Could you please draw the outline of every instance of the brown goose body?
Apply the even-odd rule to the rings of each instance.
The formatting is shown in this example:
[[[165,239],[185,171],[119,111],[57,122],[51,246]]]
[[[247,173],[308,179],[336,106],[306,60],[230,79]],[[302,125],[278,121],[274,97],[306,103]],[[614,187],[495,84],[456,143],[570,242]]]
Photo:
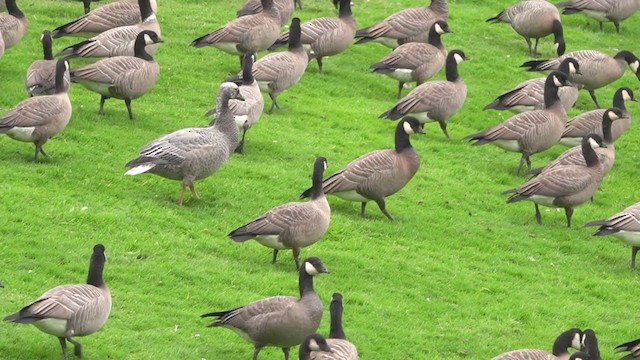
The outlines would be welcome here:
[[[27,74],[25,80],[25,87],[29,96],[46,95],[50,95],[55,93],[55,81],[56,61],[53,57],[52,50],[52,39],[50,31],[44,31],[41,40],[43,45],[44,59],[34,61],[27,70]],[[70,85],[70,80],[68,72],[65,72],[64,83],[67,90]]]
[[[603,236],[612,235],[620,239],[632,247],[631,266],[632,270],[636,268],[636,257],[637,253],[640,249],[640,203],[636,203],[613,215],[606,219],[598,220],[589,222],[584,226],[599,226],[599,229],[592,235],[597,236]],[[636,342],[633,346],[629,343],[618,346],[618,348],[623,349],[618,351],[631,351],[640,354],[640,348]]]
[[[560,334],[554,342],[552,352],[548,352],[543,350],[533,349],[523,349],[511,351],[494,357],[492,360],[568,360],[570,356],[568,348],[574,348],[580,350],[583,332],[580,329],[572,328]]]
[[[280,27],[284,26],[290,23],[295,7],[294,0],[274,0],[274,4],[278,11],[280,16]],[[261,0],[248,0],[242,8],[237,13],[238,17],[249,15],[257,14],[261,12],[263,8],[262,7]]]
[[[16,0],[6,0],[6,6],[9,14],[0,14],[0,32],[4,46],[0,48],[0,54],[4,53],[5,50],[14,46],[21,41],[23,37],[27,34],[29,26],[28,20],[24,13],[19,9],[16,3]]]
[[[600,26],[600,30],[604,31],[603,22],[613,22],[619,34],[621,22],[635,14],[640,8],[640,0],[573,0],[559,3],[556,6],[564,9],[562,14],[569,15],[581,13],[598,21]]]

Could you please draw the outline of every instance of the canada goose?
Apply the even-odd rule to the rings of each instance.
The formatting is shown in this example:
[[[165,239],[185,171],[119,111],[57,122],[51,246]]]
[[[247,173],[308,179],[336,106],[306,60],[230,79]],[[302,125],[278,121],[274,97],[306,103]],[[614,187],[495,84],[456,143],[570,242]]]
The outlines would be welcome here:
[[[45,30],[41,36],[41,40],[43,47],[44,55],[44,59],[34,61],[27,71],[25,82],[26,89],[29,96],[44,95],[50,95],[54,94],[56,90],[55,83],[55,77],[56,61],[53,56],[52,51],[52,42],[51,31]],[[64,84],[67,89],[70,85],[69,73],[65,71]]]
[[[603,0],[573,0],[556,4],[556,7],[563,8],[563,15],[570,15],[578,13],[582,13],[592,18],[596,19],[599,23],[600,31],[604,31],[604,22],[613,22],[618,33],[620,32],[620,23],[633,15],[636,11],[640,9],[640,1],[636,0],[619,0],[615,1]]]
[[[586,329],[584,333],[582,344],[583,351],[584,351],[589,355],[592,360],[602,360],[599,349],[597,337],[593,329]]]
[[[449,52],[446,61],[446,81],[432,81],[421,84],[414,89],[407,95],[396,103],[391,109],[381,114],[379,117],[394,120],[401,118],[403,116],[412,116],[418,119],[421,123],[433,122],[437,121],[447,138],[451,139],[447,129],[447,123],[448,119],[459,112],[465,102],[467,94],[467,88],[466,84],[458,72],[458,64],[464,61],[469,60],[461,50],[453,50]]]
[[[603,115],[605,111],[604,109],[598,109],[578,115],[567,123],[565,130],[559,143],[570,146],[579,145],[581,138],[590,133],[595,133],[603,136],[600,124]],[[621,87],[615,92],[613,100],[613,107],[623,110],[624,116],[613,124],[611,130],[613,143],[623,134],[628,130],[631,124],[631,119],[625,105],[625,101],[637,101],[632,90],[627,87]]]
[[[72,114],[72,107],[67,92],[69,87],[64,85],[64,78],[68,70],[68,62],[64,60],[58,60],[56,64],[55,85],[55,94],[28,98],[20,103],[0,119],[0,133],[4,133],[15,140],[26,142],[33,142],[35,146],[35,155],[33,159],[37,161],[39,152],[44,156],[49,157],[43,150],[43,146],[49,139],[58,134],[67,126]]]
[[[104,102],[111,97],[124,100],[129,114],[129,119],[133,119],[131,107],[131,101],[144,95],[155,85],[159,78],[160,67],[154,59],[145,49],[146,45],[158,43],[162,41],[155,32],[145,30],[138,34],[134,46],[135,56],[120,56],[103,59],[95,63],[70,70],[71,81],[79,83],[88,89],[101,95],[99,115],[104,115]]]
[[[255,348],[253,360],[257,360],[259,353],[263,347],[270,346],[281,347],[284,353],[285,360],[289,359],[290,348],[303,342],[308,335],[315,333],[321,322],[323,311],[323,302],[313,288],[313,277],[317,274],[330,272],[318,257],[310,257],[305,260],[299,270],[299,298],[290,296],[276,296],[263,299],[250,304],[229,310],[204,314],[202,317],[209,317],[214,316],[218,318],[208,327],[216,327],[221,326],[233,330],[243,338],[254,344]]]
[[[629,360],[637,358],[640,358],[640,339],[637,339],[632,341],[619,345],[615,348],[616,352],[630,352],[630,354],[628,354],[621,359],[622,360]]]
[[[194,182],[209,176],[225,164],[238,145],[239,135],[229,104],[231,99],[244,100],[238,87],[232,83],[222,83],[217,101],[217,118],[212,127],[204,128],[190,128],[182,129],[161,137],[146,145],[140,152],[140,156],[125,165],[129,169],[125,175],[136,175],[144,173],[152,173],[169,179],[182,181],[182,191],[178,202],[182,207],[186,190],[190,189],[195,198],[199,198]]]
[[[497,97],[495,101],[487,105],[483,110],[493,109],[498,110],[510,110],[517,113],[522,112],[540,109],[544,109],[544,86],[546,77],[542,77],[525,81],[519,84],[513,89]],[[558,94],[561,103],[567,114],[577,101],[579,93],[579,89],[574,86],[559,87]],[[575,74],[580,73],[579,64],[575,59],[568,57],[563,60],[558,69],[558,71],[568,74],[570,79]]]
[[[90,37],[106,31],[112,29],[123,26],[130,26],[139,24],[145,19],[141,17],[141,9],[137,0],[122,0],[107,4],[90,12],[79,18],[56,28],[52,32],[53,39],[68,36],[73,36]],[[149,0],[153,14],[157,13],[157,4],[156,0]]]
[[[29,23],[25,15],[18,7],[15,0],[6,0],[6,7],[9,14],[0,14],[0,33],[4,47],[0,48],[0,53],[3,53],[7,49],[12,47],[22,40],[28,31]]]
[[[327,165],[326,158],[318,157],[315,161],[312,179],[311,202],[292,202],[281,205],[272,209],[248,223],[230,232],[228,236],[236,242],[244,242],[253,238],[262,245],[274,249],[272,262],[275,264],[279,250],[292,249],[296,268],[300,268],[299,257],[301,249],[310,246],[323,238],[330,224],[331,210],[322,187],[322,177]]]
[[[597,236],[602,236],[613,235],[626,243],[632,247],[631,266],[632,270],[636,268],[636,257],[637,253],[640,249],[640,203],[637,203],[606,219],[598,220],[589,222],[584,226],[599,226],[599,229],[592,235]]]
[[[89,39],[70,46],[64,49],[59,53],[56,56],[68,59],[79,57],[89,58],[100,57],[131,56],[135,56],[135,44],[138,34],[144,31],[152,31],[156,33],[159,38],[161,35],[160,26],[154,13],[150,5],[150,0],[138,0],[140,9],[140,14],[143,21],[135,25],[125,26],[108,30]],[[155,42],[147,45],[149,45],[145,51],[151,55],[154,55],[158,49],[159,44]]]
[[[358,351],[354,344],[347,340],[342,324],[343,306],[343,299],[341,293],[334,293],[332,296],[332,300],[330,305],[331,325],[330,323],[331,329],[329,337],[326,341],[328,344],[331,351],[323,350],[315,350],[310,353],[309,360],[358,360]]]
[[[600,147],[604,147],[601,137],[595,134],[590,134],[582,140],[582,152],[586,162],[586,166],[580,165],[574,165],[560,166],[541,173],[518,188],[507,190],[502,194],[512,194],[506,203],[513,203],[525,200],[534,201],[536,221],[541,225],[541,216],[538,205],[560,208],[564,208],[567,220],[567,226],[570,227],[574,208],[589,200],[598,188],[603,177],[602,172],[602,167],[597,154],[594,150],[595,145],[592,141],[596,142]]]
[[[548,75],[545,81],[544,96],[545,109],[530,111],[514,115],[507,120],[485,131],[470,135],[465,138],[475,142],[474,146],[491,143],[508,151],[520,152],[522,156],[516,174],[519,175],[522,168],[526,162],[529,171],[531,167],[530,156],[550,148],[558,142],[566,124],[567,117],[558,96],[558,88],[564,86],[571,86],[567,75],[561,72],[555,71]]]
[[[420,157],[410,143],[409,135],[415,133],[424,134],[423,127],[417,119],[412,117],[406,117],[397,124],[395,135],[395,149],[373,151],[363,155],[350,163],[342,170],[330,176],[321,183],[325,194],[332,194],[348,201],[361,202],[361,216],[365,217],[366,203],[373,200],[387,218],[394,221],[394,217],[386,210],[385,198],[398,192],[413,178],[420,166]],[[312,196],[313,187],[301,193],[301,198]]]
[[[525,62],[521,67],[525,67],[529,71],[533,71],[556,70],[559,65],[565,58],[570,57],[574,58],[580,63],[580,74],[575,74],[572,78],[573,81],[583,86],[588,91],[597,107],[601,107],[596,97],[595,90],[614,82],[624,75],[625,65],[626,62],[640,80],[640,60],[631,52],[624,50],[619,52],[613,57],[598,51],[592,50],[579,50],[564,55],[555,59],[547,60],[538,60]]]
[[[432,24],[437,20],[442,20],[447,21],[449,16],[449,11],[448,0],[432,0],[430,6],[408,8],[398,12],[388,17],[382,21],[366,28],[357,30],[355,37],[360,38],[355,44],[361,44],[373,41],[378,42],[388,47],[395,48],[404,43],[415,41],[417,37],[423,37],[429,30]]]
[[[112,305],[110,292],[103,278],[103,271],[106,260],[105,247],[101,244],[97,244],[93,248],[86,284],[66,285],[58,286],[49,290],[32,303],[24,307],[18,312],[4,318],[4,320],[17,323],[32,324],[45,333],[58,337],[65,360],[68,358],[66,340],[75,346],[74,353],[79,359],[83,355],[82,346],[74,337],[89,335],[101,329],[109,317]]]
[[[248,129],[258,122],[262,114],[264,107],[264,100],[259,87],[252,74],[253,59],[255,55],[252,53],[246,53],[243,59],[243,70],[242,83],[239,87],[240,93],[244,99],[244,101],[232,99],[228,104],[234,117],[238,129],[242,131],[242,137],[235,152],[243,153],[244,147],[245,136]],[[215,108],[206,113],[207,117],[215,114],[218,109]]]
[[[253,66],[252,73],[262,92],[268,92],[272,101],[272,105],[267,113],[271,114],[275,108],[281,109],[277,99],[282,92],[297,84],[304,74],[308,63],[308,56],[302,46],[300,38],[301,34],[299,18],[294,18],[291,24],[288,51],[283,52],[271,53],[256,61]],[[241,74],[231,77],[225,80],[239,83],[242,81]]]
[[[321,351],[326,354],[332,354],[333,350],[328,343],[327,339],[325,339],[322,335],[318,334],[311,334],[300,344],[299,353],[299,360],[313,360],[317,359],[317,354]]]
[[[524,0],[506,9],[494,17],[488,19],[487,22],[498,23],[502,22],[509,23],[514,30],[520,35],[524,37],[529,47],[529,52],[532,57],[538,56],[537,49],[539,39],[554,33],[554,41],[558,57],[563,55],[566,48],[563,32],[563,28],[558,10],[554,5],[546,1],[534,0]],[[531,39],[535,39],[535,47],[532,49]]]
[[[432,26],[429,31],[428,43],[412,42],[400,45],[390,54],[386,56],[379,62],[370,66],[373,72],[387,75],[399,81],[398,94],[398,101],[401,97],[404,84],[408,82],[415,82],[419,85],[436,75],[442,68],[445,64],[447,56],[447,51],[441,41],[441,35],[447,33],[453,32],[446,22],[442,20],[437,20]]]
[[[290,23],[294,11],[295,3],[294,5],[295,0],[274,0],[274,5],[277,9],[279,13],[280,19],[280,28]],[[242,8],[236,13],[237,17],[249,15],[257,14],[261,12],[263,8],[262,7],[261,0],[248,0]]]
[[[552,353],[543,350],[531,349],[514,350],[494,357],[492,360],[567,360],[570,355],[568,351],[570,347],[580,351],[583,333],[579,328],[572,328],[561,333],[556,339],[553,344]]]

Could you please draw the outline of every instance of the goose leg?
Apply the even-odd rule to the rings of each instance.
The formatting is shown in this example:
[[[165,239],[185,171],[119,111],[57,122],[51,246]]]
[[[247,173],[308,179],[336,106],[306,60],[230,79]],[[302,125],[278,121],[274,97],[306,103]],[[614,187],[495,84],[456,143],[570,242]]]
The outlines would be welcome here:
[[[277,101],[277,95],[273,95],[272,93],[269,93],[269,95],[272,101],[272,105],[269,111],[267,112],[272,115],[274,108],[282,109],[281,108]]]
[[[83,357],[82,346],[78,341],[76,341],[69,337],[67,340],[72,343],[75,347],[74,350],[74,354],[77,356],[75,357],[81,358]]]
[[[41,154],[47,158],[51,158],[50,157],[43,149],[43,144],[35,144],[35,154],[34,161],[37,161],[38,159],[38,154]]]
[[[402,91],[404,86],[404,82],[399,82],[398,93],[397,99],[400,100],[402,97]]]
[[[63,358],[66,360],[68,359],[67,347],[65,338],[63,337],[58,337],[63,353]]]
[[[282,348],[285,358],[285,360],[289,360],[290,358],[290,348],[286,347],[288,348]]]
[[[183,188],[180,196],[178,202],[179,205],[182,206],[184,205],[184,200],[185,194],[188,188],[188,185],[184,184],[183,183]]]
[[[591,97],[594,102],[595,103],[597,108],[601,108],[601,107],[597,99],[595,92],[595,90],[588,90]]]
[[[574,209],[570,207],[566,207],[568,208],[565,208],[565,212],[567,220],[567,227],[570,228],[571,226],[572,214],[573,216]]]
[[[539,38],[536,38],[535,41],[535,45],[533,53],[533,56],[537,56],[541,55],[537,52],[537,47],[539,42]]]
[[[636,257],[637,253],[640,249],[640,247],[632,246],[632,254],[631,265],[631,269],[636,269]]]
[[[323,68],[322,59],[323,58],[320,57],[316,58],[316,60],[319,66],[319,73],[322,74],[323,74]]]
[[[109,97],[103,96],[101,96],[100,105],[99,113],[97,114],[104,116],[105,114],[104,109],[104,105],[106,100],[110,98]]]
[[[200,196],[196,189],[194,184],[190,184],[189,187],[190,191],[191,189],[192,194],[196,199],[200,199]]]
[[[262,348],[262,346],[256,344],[255,347],[253,358],[253,360],[257,360],[258,358],[258,356]]]
[[[133,116],[131,108],[131,99],[129,98],[125,98],[127,99],[124,99],[126,107],[127,107],[129,118],[131,120],[133,120]]]
[[[441,129],[448,139],[451,140],[451,138],[448,132],[447,128],[447,124],[446,120],[440,120],[442,121],[438,121]]]
[[[297,247],[295,247],[292,249],[294,260],[296,265],[296,269],[299,269],[300,267],[300,255],[301,249]]]
[[[523,152],[522,155],[519,166],[516,172],[516,176],[520,176],[521,171],[525,163],[527,164],[528,168],[528,172],[531,168],[531,162],[529,158],[530,154]]]
[[[363,219],[366,215],[366,207],[367,203],[366,202],[362,202],[361,205],[361,217],[363,217]]]
[[[376,200],[376,202],[380,209],[386,217],[393,221],[395,220],[393,216],[386,210],[386,205],[384,199],[379,199],[381,200]]]
[[[530,41],[530,39],[525,37],[525,39],[528,45],[530,55],[533,56],[534,56],[532,49],[531,39]]]
[[[534,203],[536,214],[535,212],[535,217],[538,224],[542,224],[541,218],[541,214],[539,209],[539,205],[535,203]]]
[[[247,126],[243,126],[243,132],[241,140],[235,150],[236,153],[244,154],[244,143],[247,130]]]
[[[603,32],[604,32],[604,27],[603,22],[599,22],[600,31]]]
[[[272,264],[275,264],[277,260],[278,252],[277,248],[276,250],[275,248],[273,252]]]
[[[294,8],[296,8],[302,10],[302,7],[301,0],[294,0]]]
[[[620,22],[616,21],[614,21],[615,29],[616,27],[616,31],[619,35],[620,31]]]

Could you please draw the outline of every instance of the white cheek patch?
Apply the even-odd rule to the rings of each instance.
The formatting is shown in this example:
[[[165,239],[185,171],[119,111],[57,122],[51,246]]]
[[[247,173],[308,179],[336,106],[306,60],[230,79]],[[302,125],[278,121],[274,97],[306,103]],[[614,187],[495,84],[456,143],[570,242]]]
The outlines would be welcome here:
[[[631,99],[631,97],[627,90],[623,90],[622,95],[623,95],[623,99],[626,101],[630,101]]]
[[[408,122],[405,121],[403,124],[403,127],[406,134],[411,134],[415,133],[411,126]]]
[[[631,63],[630,66],[634,72],[635,73],[637,73],[638,69],[640,65],[640,63],[637,61],[635,61]]]
[[[556,87],[562,87],[563,85],[562,81],[561,83],[560,80],[555,76],[553,76],[553,81]]]
[[[569,63],[569,73],[571,74],[575,74],[577,72],[575,67],[573,63]]]
[[[327,162],[325,160],[323,163],[323,167],[325,171],[327,170],[328,166]]]
[[[309,349],[312,351],[319,351],[320,349],[320,347],[314,339],[310,339],[309,344]]]
[[[576,333],[572,341],[572,347],[576,349],[580,349],[582,344],[581,343],[580,335]]]
[[[454,58],[458,64],[464,61],[463,57],[458,54],[454,54]]]
[[[591,147],[591,148],[595,149],[600,147],[600,146],[597,141],[592,138],[589,138],[589,143]]]
[[[146,34],[145,33],[144,38],[145,42],[147,45],[152,44],[154,43],[150,36]]]
[[[619,117],[615,112],[611,111],[610,112],[609,110],[608,115],[611,120],[615,120],[619,119]]]
[[[310,275],[313,276],[318,274],[319,273],[313,264],[309,263],[310,262],[305,262],[305,272]]]
[[[435,29],[438,34],[444,34],[444,31],[439,24],[435,24]]]
[[[64,62],[65,68],[65,70],[69,70],[69,63],[66,59]]]
[[[40,38],[41,42],[44,38],[44,34],[42,34]]]

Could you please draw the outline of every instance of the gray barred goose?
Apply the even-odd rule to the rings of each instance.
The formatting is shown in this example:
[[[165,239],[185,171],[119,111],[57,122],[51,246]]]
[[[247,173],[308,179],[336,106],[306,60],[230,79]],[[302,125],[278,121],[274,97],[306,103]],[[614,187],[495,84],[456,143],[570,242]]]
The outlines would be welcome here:
[[[339,293],[334,293],[332,296],[332,300],[330,305],[331,325],[330,334],[326,341],[332,351],[322,350],[313,350],[310,354],[309,360],[358,360],[358,351],[354,344],[347,340],[342,324],[343,306],[343,296]]]
[[[631,268],[636,269],[636,257],[637,253],[640,249],[640,202],[630,206],[606,219],[598,220],[589,222],[584,226],[599,226],[598,230],[592,236],[602,236],[613,235],[632,247],[631,262]],[[634,350],[630,347],[625,346],[625,349],[620,351],[628,351],[637,352],[637,355],[640,355],[640,347]],[[629,344],[622,344],[619,348],[624,346]]]
[[[41,36],[41,40],[43,47],[44,55],[44,59],[34,61],[27,70],[27,74],[25,80],[26,89],[29,96],[46,95],[54,94],[56,90],[55,81],[55,77],[56,61],[53,56],[52,49],[52,42],[51,31],[45,30]],[[65,71],[64,83],[67,89],[70,85],[70,80],[68,72]]]
[[[492,360],[566,360],[570,358],[570,354],[567,348],[581,349],[583,333],[580,329],[572,328],[560,334],[556,339],[551,353],[543,350],[531,349],[514,350],[494,357]]]
[[[9,14],[0,14],[0,32],[1,36],[0,57],[1,58],[5,50],[14,46],[21,41],[23,37],[28,33],[29,23],[25,15],[18,7],[15,0],[6,0],[6,7]]]
[[[600,31],[604,31],[604,22],[613,22],[617,32],[620,33],[620,26],[621,22],[635,14],[640,8],[640,0],[573,0],[555,4],[559,8],[563,8],[563,14],[566,15],[581,13],[598,21],[600,27]]]
[[[294,5],[295,0],[274,0],[274,4],[278,11],[280,16],[280,26],[282,27],[289,24],[294,12],[295,4]],[[261,0],[248,0],[242,8],[236,12],[237,17],[256,14],[260,13],[263,9],[262,7]]]
[[[619,345],[615,348],[616,352],[631,352],[624,357],[620,360],[629,360],[637,358],[640,358],[640,339],[638,339]]]

